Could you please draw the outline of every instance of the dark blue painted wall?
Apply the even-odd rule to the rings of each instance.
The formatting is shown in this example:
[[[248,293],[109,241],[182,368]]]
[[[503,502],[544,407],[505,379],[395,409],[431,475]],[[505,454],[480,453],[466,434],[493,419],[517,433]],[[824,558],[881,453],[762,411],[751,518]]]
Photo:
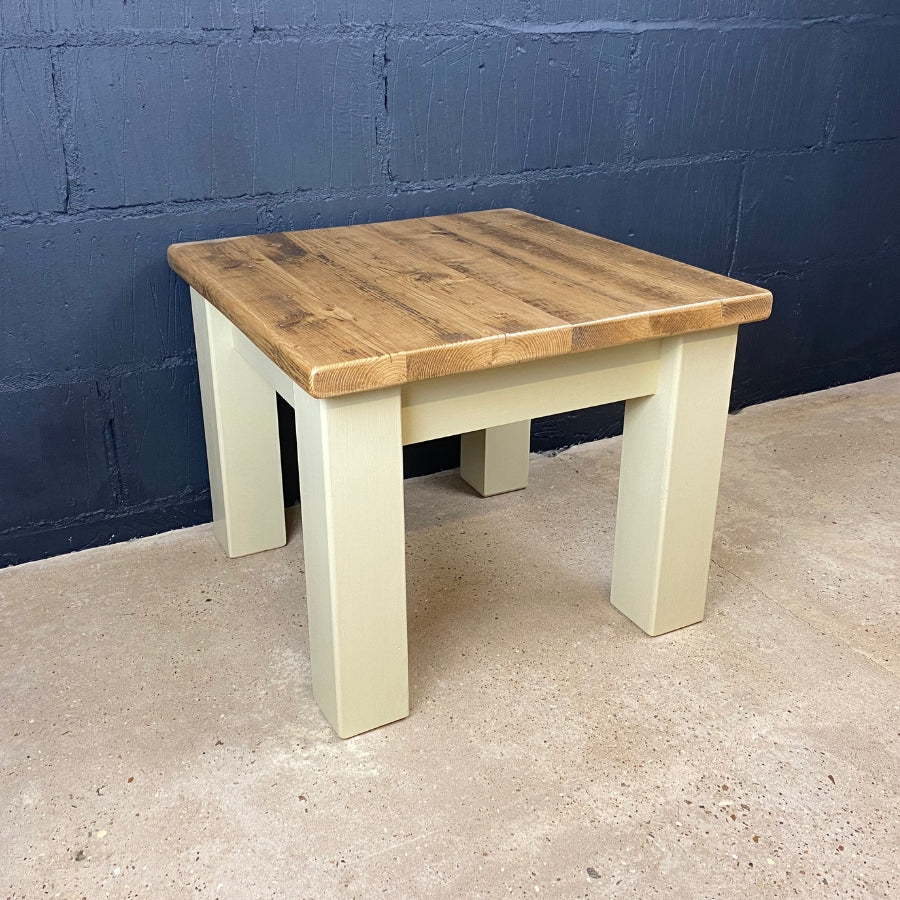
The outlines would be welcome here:
[[[512,205],[766,286],[777,296],[772,320],[742,331],[733,398],[734,407],[900,369],[900,0],[254,0],[0,0],[0,561],[11,563],[201,521],[210,513],[193,342],[185,287],[166,269],[165,247],[175,241]],[[617,409],[601,409],[535,422],[534,447],[549,448],[612,433],[619,426]],[[453,465],[456,445],[447,441],[410,449],[408,472]]]

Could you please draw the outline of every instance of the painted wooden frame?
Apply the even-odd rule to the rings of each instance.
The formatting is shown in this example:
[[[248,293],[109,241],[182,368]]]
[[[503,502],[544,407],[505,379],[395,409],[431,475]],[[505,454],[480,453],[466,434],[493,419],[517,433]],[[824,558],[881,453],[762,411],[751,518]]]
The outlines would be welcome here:
[[[703,614],[737,325],[412,382],[396,386],[320,399],[310,396],[193,288],[192,295],[216,536],[231,557],[281,546],[285,541],[275,408],[276,391],[296,410],[313,688],[318,704],[340,737],[348,737],[408,715],[408,698],[402,466],[401,445],[452,434],[462,433],[462,476],[486,496],[526,486],[529,419],[619,400],[627,400],[611,597],[612,604],[651,635],[697,623]]]

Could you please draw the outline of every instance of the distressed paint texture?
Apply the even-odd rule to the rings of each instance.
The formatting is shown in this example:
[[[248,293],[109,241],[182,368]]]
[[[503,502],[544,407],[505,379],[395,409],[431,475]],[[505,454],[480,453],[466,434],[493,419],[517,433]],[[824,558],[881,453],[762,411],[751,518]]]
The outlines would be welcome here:
[[[805,29],[676,30],[647,32],[641,36],[637,134],[637,154],[643,158],[686,156],[722,151],[809,147],[823,140],[828,112],[833,102],[839,75],[836,26],[821,25]]]
[[[900,11],[895,0],[254,0],[245,4],[221,0],[1,0],[0,5],[0,563],[11,563],[208,520],[210,509],[187,290],[165,265],[165,247],[176,241],[512,206],[766,286],[776,294],[772,320],[741,330],[733,407],[900,368],[900,237],[896,212],[900,205]],[[535,421],[532,446],[546,449],[613,433],[620,427],[620,407],[606,407]],[[405,448],[408,473],[455,465],[459,442],[447,440]],[[296,469],[286,468],[286,500],[296,498]]]
[[[756,277],[757,283],[771,290],[778,298],[771,318],[746,332],[739,345],[735,371],[735,388],[746,405],[768,399],[775,393],[784,395],[819,389],[826,383],[831,384],[874,377],[896,368],[896,348],[900,346],[900,318],[897,314],[897,299],[900,295],[900,270],[895,259],[884,258],[826,263],[800,270],[780,272]],[[822,315],[823,297],[828,306],[828,315]]]
[[[205,489],[209,485],[205,446],[194,439],[197,431],[202,431],[202,414],[197,374],[193,367],[180,366],[124,376],[113,387],[114,434],[122,468],[124,500],[130,506],[155,502],[162,498],[172,498]],[[165,434],[165,453],[160,453],[160,434]]]
[[[194,345],[187,286],[169,269],[164,254],[170,242],[245,234],[259,229],[256,208],[246,208],[186,213],[170,212],[162,215],[83,222],[59,221],[0,232],[0,353],[4,377],[22,377],[42,373],[149,364],[190,353]]]
[[[374,145],[374,116],[382,93],[373,71],[374,43],[343,41],[234,44],[78,48],[63,55],[61,68],[73,94],[73,151],[78,161],[78,205],[112,207],[158,202],[267,194],[309,188],[344,188],[369,184],[373,174],[369,165]]]
[[[471,25],[525,21],[528,9],[533,5],[526,0],[254,0],[254,22],[262,28],[295,28],[318,24],[359,24],[422,25],[428,27],[451,23]]]
[[[590,33],[555,42],[530,35],[454,38],[439,40],[411,39],[388,44],[388,57],[393,63],[388,79],[389,119],[393,131],[392,172],[399,179],[418,180],[565,168],[614,161],[623,152],[626,105],[626,66],[629,37],[620,34]]]
[[[711,161],[688,166],[658,166],[650,169],[619,173],[594,173],[564,176],[539,183],[532,188],[533,203],[546,216],[566,224],[716,271],[725,272],[731,260],[737,215],[736,202],[741,172],[739,163],[732,161]]]
[[[22,49],[0,50],[0,215],[64,210],[66,194],[63,148],[57,125],[51,74],[51,60],[49,51]]]
[[[49,523],[108,508],[113,500],[108,468],[106,421],[100,392],[94,383],[47,385],[21,391],[0,393],[0,533],[21,527],[23,523]]]
[[[237,23],[234,4],[228,0],[154,0],[150,2],[114,0],[4,0],[0,5],[0,28],[11,33],[34,33],[60,31],[107,31],[115,29],[209,29],[234,27]]]
[[[807,156],[793,155],[766,157],[749,161],[746,168],[742,233],[737,246],[736,263],[741,272],[766,272],[826,260],[880,254],[889,255],[896,263],[900,245],[900,178],[900,140],[879,144],[865,144],[833,150],[823,150]]]
[[[835,125],[835,139],[839,141],[859,139],[863,140],[896,137],[900,118],[900,24],[890,25],[877,23],[855,29],[846,35],[847,66],[841,92],[838,98]]]
[[[524,206],[526,194],[524,186],[512,183],[498,183],[440,187],[423,187],[412,190],[387,194],[362,205],[356,198],[330,198],[315,201],[303,198],[273,205],[267,209],[266,231],[278,231],[337,226],[460,212],[476,209],[520,208]]]

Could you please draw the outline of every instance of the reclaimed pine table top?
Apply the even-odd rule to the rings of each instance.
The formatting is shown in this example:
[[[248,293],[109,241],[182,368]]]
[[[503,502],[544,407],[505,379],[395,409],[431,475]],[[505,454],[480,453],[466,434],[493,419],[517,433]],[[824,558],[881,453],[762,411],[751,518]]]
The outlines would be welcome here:
[[[440,376],[757,321],[770,315],[772,297],[768,291],[513,209],[506,209],[178,244],[168,250],[169,264],[312,397],[326,398]]]

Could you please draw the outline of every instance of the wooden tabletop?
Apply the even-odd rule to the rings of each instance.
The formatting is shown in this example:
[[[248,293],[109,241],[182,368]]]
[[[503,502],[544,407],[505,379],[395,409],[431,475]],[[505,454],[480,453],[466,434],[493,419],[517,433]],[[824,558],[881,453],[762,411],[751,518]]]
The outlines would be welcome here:
[[[772,297],[768,291],[518,211],[508,209],[172,245],[167,254],[171,266],[312,396],[325,398],[444,375],[760,320],[770,315]]]

